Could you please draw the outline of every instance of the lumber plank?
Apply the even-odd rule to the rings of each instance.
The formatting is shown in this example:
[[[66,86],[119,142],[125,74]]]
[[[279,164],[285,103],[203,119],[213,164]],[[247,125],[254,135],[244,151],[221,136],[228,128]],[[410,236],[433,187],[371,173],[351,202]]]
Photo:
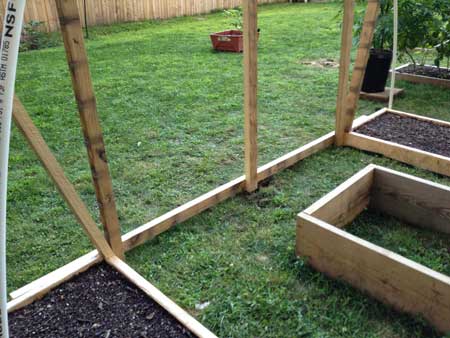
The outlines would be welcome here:
[[[370,203],[370,207],[381,211],[413,225],[424,228],[436,230],[445,233],[450,234],[450,189],[449,187],[395,171],[380,167],[376,167],[374,172],[373,189]]]
[[[245,188],[247,192],[252,192],[256,190],[258,185],[257,174],[257,159],[258,155],[257,142],[257,41],[258,37],[257,28],[257,0],[243,0],[243,18],[244,62],[244,126],[245,160],[245,178],[246,176]]]
[[[129,281],[135,285],[161,306],[193,333],[200,338],[218,338],[214,334],[205,327],[174,302],[124,262],[116,257],[111,257],[106,261],[126,277]]]
[[[82,272],[87,270],[92,266],[102,261],[103,257],[99,254],[97,250],[93,250],[68,264],[46,275],[19,289],[11,294],[12,300],[8,304],[8,312],[12,312],[25,306],[45,296],[49,291]]]
[[[337,146],[342,146],[344,141],[344,120],[345,102],[348,92],[348,86],[350,70],[351,57],[351,53],[353,37],[354,11],[354,0],[344,0],[344,6],[343,21],[341,37],[341,46],[339,72],[338,92],[336,108],[336,120],[335,125],[336,137],[335,142]]]
[[[346,281],[355,287],[364,291],[381,301],[401,311],[421,315],[442,332],[450,332],[450,278],[390,251],[359,238],[309,215],[302,213],[298,215],[297,232],[297,254],[308,257],[308,262],[316,269],[324,273],[330,277]]]
[[[428,76],[413,74],[403,73],[399,72],[402,68],[406,68],[412,64],[406,64],[396,68],[396,79],[418,84],[428,84],[445,88],[450,88],[450,80],[437,78],[432,77]],[[435,67],[437,66],[429,65],[425,65],[428,67]]]
[[[370,165],[357,173],[326,195],[320,199],[303,212],[340,228],[343,227],[355,219],[362,211],[368,207],[371,194],[371,188],[373,183],[374,173],[374,166]]]
[[[119,223],[108,165],[103,137],[97,112],[95,96],[91,79],[79,13],[76,2],[72,0],[55,0],[60,22],[63,39],[74,92],[77,104],[93,179],[97,200],[99,206],[102,223],[104,227],[106,237],[116,255],[124,257]]]
[[[17,97],[14,97],[13,110],[13,118],[16,125],[24,136],[31,148],[35,153],[50,177],[53,181],[69,207],[95,247],[105,256],[110,256],[114,254],[111,249],[90,213],[76,191],[74,187],[66,177],[62,168],[56,159],[37,128],[32,121],[25,108]]]
[[[450,158],[424,151],[414,148],[387,141],[361,134],[354,132],[350,132],[345,135],[345,145],[362,150],[384,155],[386,157],[402,162],[443,175],[450,176]]]
[[[392,109],[388,109],[385,111],[398,115],[406,117],[414,118],[419,120],[432,123],[438,125],[450,128],[450,122],[449,122],[442,120],[419,115],[405,112],[397,110]]]
[[[179,207],[178,207],[122,236],[122,240],[126,251],[130,250],[142,244],[179,223],[190,218],[228,198],[244,190],[245,176],[243,175]],[[267,178],[293,165],[304,158],[322,150],[332,145],[334,141],[334,132],[331,132],[265,165],[258,169],[259,180]],[[40,285],[41,289],[46,288],[48,291],[59,284],[54,280],[51,273],[25,286],[13,293],[14,297],[22,296],[22,300],[27,300],[27,295],[31,298],[30,303],[34,295],[33,292],[35,285]],[[89,259],[79,259],[76,264],[78,267],[79,271],[83,271],[89,267]],[[367,121],[368,116],[361,116],[353,122],[355,128]],[[71,269],[67,265],[60,269]],[[96,251],[92,251],[90,254],[95,255]],[[61,283],[65,280],[61,279]]]
[[[345,100],[345,104],[343,109],[341,130],[343,128],[345,133],[349,132],[352,126],[352,122],[355,115],[360,94],[365,73],[369,57],[370,47],[371,49],[376,22],[378,17],[379,7],[379,0],[370,0],[368,2],[363,24],[363,26],[360,37],[360,41],[354,66],[348,95]]]

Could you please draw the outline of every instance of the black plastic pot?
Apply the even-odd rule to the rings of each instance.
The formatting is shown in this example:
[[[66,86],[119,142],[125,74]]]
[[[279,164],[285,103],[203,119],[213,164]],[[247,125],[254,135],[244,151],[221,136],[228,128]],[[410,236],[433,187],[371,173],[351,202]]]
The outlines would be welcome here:
[[[384,92],[387,81],[392,60],[393,54],[391,50],[381,50],[372,48],[370,51],[370,56],[368,62],[366,71],[362,87],[362,91],[370,93]]]

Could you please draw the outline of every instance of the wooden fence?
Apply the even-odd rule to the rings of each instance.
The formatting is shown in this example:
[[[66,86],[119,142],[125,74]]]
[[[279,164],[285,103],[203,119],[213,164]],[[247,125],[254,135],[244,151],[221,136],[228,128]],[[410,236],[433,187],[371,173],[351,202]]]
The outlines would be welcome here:
[[[135,21],[140,21],[150,19],[164,19],[172,17],[188,15],[193,15],[210,12],[216,10],[235,7],[240,5],[243,0],[85,0],[86,6],[87,21],[89,26]],[[54,0],[28,0],[27,2],[24,19],[26,23],[32,20],[43,21],[47,31],[59,30],[59,25]],[[77,0],[81,17],[84,18],[84,4],[83,0]],[[267,3],[284,2],[287,0],[258,0],[259,3]],[[2,19],[6,0],[0,0],[0,13]]]

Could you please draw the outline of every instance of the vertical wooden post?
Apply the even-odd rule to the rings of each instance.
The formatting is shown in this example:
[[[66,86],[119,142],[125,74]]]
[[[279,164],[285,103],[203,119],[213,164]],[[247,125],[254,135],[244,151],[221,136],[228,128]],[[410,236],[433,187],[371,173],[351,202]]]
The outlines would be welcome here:
[[[352,125],[356,110],[368,60],[369,58],[369,54],[372,43],[379,10],[379,0],[368,0],[368,2],[358,48],[348,95],[343,106],[342,119],[342,123],[339,128],[344,131],[343,134],[351,130]]]
[[[256,191],[258,185],[257,176],[257,157],[258,153],[257,144],[257,48],[258,34],[257,29],[257,0],[243,0],[244,38],[244,109],[245,120],[244,127],[245,151],[245,176],[246,180],[245,187],[248,192]]]
[[[106,237],[116,255],[123,258],[123,245],[122,245],[120,228],[106,155],[104,143],[96,108],[96,102],[88,64],[87,54],[85,48],[81,23],[76,1],[72,0],[55,0],[59,18],[68,63],[71,75],[73,88],[78,107],[83,132],[93,179],[97,200],[99,206],[102,223],[104,227]]]
[[[104,257],[109,257],[113,255],[113,252],[93,219],[86,206],[83,202],[70,182],[65,175],[63,170],[47,145],[41,134],[29,116],[25,108],[17,97],[14,97],[13,116],[16,125],[22,133],[37,156],[43,165],[45,169],[57,187],[66,202],[83,228],[93,244]]]
[[[335,137],[335,144],[340,147],[344,142],[344,121],[345,101],[348,93],[349,73],[351,58],[352,39],[353,35],[354,13],[354,0],[344,0],[344,9],[342,31],[340,60],[339,75],[338,92],[336,108]]]

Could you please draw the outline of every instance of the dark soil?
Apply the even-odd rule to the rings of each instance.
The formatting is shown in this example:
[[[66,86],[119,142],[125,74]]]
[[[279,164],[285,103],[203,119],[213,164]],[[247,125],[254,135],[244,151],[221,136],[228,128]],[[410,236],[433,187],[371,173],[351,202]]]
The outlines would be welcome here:
[[[399,73],[405,73],[409,74],[425,76],[430,77],[450,80],[450,70],[446,68],[442,68],[440,69],[436,67],[425,66],[415,65],[417,66],[411,65],[407,66],[398,70]]]
[[[409,117],[406,117],[390,113],[385,113],[375,119],[368,122],[355,130],[356,132],[377,138],[426,151],[445,156],[450,158],[450,128],[437,124]]]
[[[61,338],[92,337],[112,338],[177,337],[195,337],[166,311],[140,290],[129,282],[118,272],[106,264],[101,264],[74,278],[52,291],[42,299],[15,312],[10,315],[10,331],[12,338],[32,337],[37,338]]]

